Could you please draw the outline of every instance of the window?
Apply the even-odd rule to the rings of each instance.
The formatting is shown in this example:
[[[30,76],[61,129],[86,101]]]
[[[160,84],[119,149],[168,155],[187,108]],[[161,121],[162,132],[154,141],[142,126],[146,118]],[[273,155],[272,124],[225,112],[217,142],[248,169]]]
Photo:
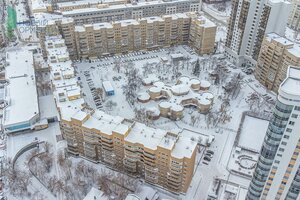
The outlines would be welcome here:
[[[290,164],[287,166],[292,168],[294,165],[292,164]]]
[[[289,121],[289,125],[293,125],[292,126],[296,123],[293,121]]]
[[[281,144],[285,146],[286,144],[287,146],[287,142],[281,142]]]
[[[292,114],[291,117],[297,119],[298,115],[296,114]]]
[[[286,135],[284,135],[285,140],[286,139],[289,139],[290,136]]]
[[[295,106],[295,110],[300,111],[300,107],[299,106]]]
[[[275,163],[278,164],[281,162],[277,160],[276,161],[275,159]]]
[[[292,129],[288,128],[287,127],[286,132],[292,132]]]
[[[283,148],[279,148],[280,153],[281,152],[284,152],[284,149]]]
[[[282,157],[282,154],[277,154],[278,157]]]

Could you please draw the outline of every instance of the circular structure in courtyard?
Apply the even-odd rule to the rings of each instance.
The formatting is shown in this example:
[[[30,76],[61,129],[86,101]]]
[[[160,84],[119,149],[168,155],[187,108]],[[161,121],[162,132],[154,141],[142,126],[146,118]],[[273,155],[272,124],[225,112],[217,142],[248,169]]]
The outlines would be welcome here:
[[[137,99],[138,97],[138,101],[144,103],[148,102],[150,99],[150,95],[146,92],[141,92],[143,93],[139,93]]]
[[[146,113],[148,118],[152,120],[157,120],[160,116],[160,112],[158,108],[154,107],[149,107],[148,109],[147,107]]]
[[[161,116],[166,117],[167,117],[171,107],[171,103],[164,101],[162,102],[157,106],[159,106],[160,114]]]
[[[202,97],[211,101],[213,100],[214,96],[212,93],[206,92],[202,94]]]
[[[178,83],[188,84],[190,80],[190,78],[185,76],[181,76],[183,77],[180,77],[178,81],[180,82]]]
[[[178,104],[172,104],[171,109],[171,119],[178,120],[176,119],[181,119],[183,117],[183,113],[184,107]]]
[[[161,88],[156,87],[153,87],[149,88],[149,94],[151,98],[151,99],[155,99],[159,97],[161,94]]]
[[[200,85],[200,89],[203,90],[208,90],[209,89],[211,85],[210,82],[209,82],[205,80],[201,80]]]
[[[192,79],[191,81],[190,79],[191,88],[195,90],[199,90],[200,88],[200,80],[196,79]]]

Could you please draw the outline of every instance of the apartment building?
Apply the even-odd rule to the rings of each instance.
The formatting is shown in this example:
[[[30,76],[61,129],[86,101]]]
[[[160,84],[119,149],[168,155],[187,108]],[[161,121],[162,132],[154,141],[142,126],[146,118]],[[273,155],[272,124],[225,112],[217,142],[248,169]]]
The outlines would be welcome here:
[[[123,20],[130,19],[136,19],[155,16],[159,16],[179,13],[192,12],[198,12],[201,6],[201,1],[197,0],[170,0],[172,1],[165,0],[158,1],[140,2],[131,4],[115,5],[109,5],[107,4],[99,5],[96,7],[80,9],[76,9],[69,11],[63,11],[62,14],[65,17],[70,17],[74,19],[76,25],[91,24],[106,22],[110,22]]]
[[[100,162],[120,170],[123,170],[132,175],[143,177],[146,182],[159,185],[170,191],[177,193],[186,192],[191,181],[195,163],[195,158],[197,150],[197,142],[183,135],[179,132],[170,132],[158,129],[150,128],[143,124],[139,123],[117,116],[113,116],[89,108],[82,97],[80,87],[77,82],[64,39],[59,35],[46,36],[45,45],[47,60],[50,70],[50,74],[56,104],[60,117],[60,126],[63,136],[66,140],[69,153],[80,156],[95,162]]]
[[[280,1],[274,0],[262,0],[264,1],[256,0],[252,1],[244,0],[232,0],[232,9],[230,19],[229,19],[227,36],[225,46],[226,56],[234,65],[241,67],[247,66],[254,67],[256,63],[261,46],[261,44],[265,34],[273,32],[283,36],[284,35],[286,26],[291,9],[291,5],[289,2],[281,0]]]
[[[78,9],[91,8],[95,8],[100,7],[106,5],[119,5],[128,3],[128,1],[126,0],[91,0],[87,1],[85,0],[81,0],[79,1],[75,1],[61,2],[57,3],[57,10],[61,12],[68,11],[70,11]]]
[[[199,17],[190,13],[188,14],[179,14],[167,15],[160,17],[151,17],[134,20],[126,20],[109,23],[102,23],[78,26],[75,27],[75,32],[77,55],[79,58],[94,57],[110,54],[126,53],[128,52],[140,50],[148,50],[175,45],[185,44],[189,44],[196,49],[199,54],[209,54],[214,51],[216,28],[215,24],[202,16]]]
[[[269,89],[277,93],[280,85],[285,78],[289,64],[290,65],[296,66],[300,68],[300,46],[290,41],[289,40],[274,33],[269,33],[271,34],[267,34],[263,41],[260,53],[258,59],[255,71],[255,76],[257,80]]]
[[[198,16],[200,17],[191,17],[190,31],[189,38],[189,45],[195,49],[197,53],[201,55],[206,54],[210,54],[214,52],[215,45],[216,29],[216,25],[212,22],[203,16]]]
[[[296,31],[300,31],[300,1],[298,0],[293,0],[291,1],[292,5],[292,11],[289,18],[288,25],[288,26]]]
[[[299,67],[290,66],[287,71],[286,79],[281,84],[278,92],[277,101],[273,112],[273,116],[269,123],[269,126],[264,141],[256,168],[250,184],[247,196],[247,200],[256,200],[260,199],[267,200],[294,200],[299,199],[300,183],[300,159],[299,155],[300,151],[300,119],[300,71]]]

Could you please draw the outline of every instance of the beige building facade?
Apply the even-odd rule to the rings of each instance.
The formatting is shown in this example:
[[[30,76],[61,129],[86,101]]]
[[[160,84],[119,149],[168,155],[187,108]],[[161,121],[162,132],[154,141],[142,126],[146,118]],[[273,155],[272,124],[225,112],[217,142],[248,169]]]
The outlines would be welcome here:
[[[280,85],[285,78],[287,70],[289,65],[296,66],[300,66],[300,47],[287,39],[278,35],[274,33],[266,35],[262,43],[262,47],[259,55],[258,60],[255,71],[255,76],[257,80],[269,89],[277,93]]]
[[[141,50],[149,50],[176,45],[190,44],[200,54],[209,54],[214,52],[216,29],[216,25],[204,17],[198,17],[193,14],[174,14],[160,17],[152,17],[135,20],[126,20],[110,23],[102,23],[90,25],[76,26],[75,31],[76,49],[78,58],[96,57],[111,54],[127,53],[129,52]]]
[[[292,5],[292,10],[289,18],[288,25],[288,26],[296,31],[300,31],[300,0],[293,0],[291,1]]]
[[[216,26],[214,23],[202,16],[198,16],[194,13],[185,13],[179,14],[166,15],[159,17],[152,17],[137,19],[124,20],[107,23],[108,22],[76,26],[73,18],[64,18],[51,21],[43,28],[40,35],[42,48],[44,46],[45,36],[46,33],[53,34],[61,33],[68,48],[71,59],[92,58],[114,54],[119,54],[142,50],[150,50],[177,45],[189,45],[195,49],[198,54],[210,54],[214,52],[216,31]]]

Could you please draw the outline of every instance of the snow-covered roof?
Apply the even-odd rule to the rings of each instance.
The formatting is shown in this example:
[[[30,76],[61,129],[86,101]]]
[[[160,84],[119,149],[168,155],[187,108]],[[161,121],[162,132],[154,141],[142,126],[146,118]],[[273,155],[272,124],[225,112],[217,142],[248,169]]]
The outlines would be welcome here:
[[[268,121],[253,117],[247,115],[244,120],[241,131],[238,146],[242,148],[257,152],[259,152],[263,143],[264,138],[268,127],[269,122]]]
[[[157,81],[159,81],[158,77],[154,74],[150,74],[147,76],[148,77],[143,79],[143,83],[147,85],[152,84]]]
[[[282,83],[279,90],[283,91],[284,92],[289,95],[293,95],[298,96],[299,99],[300,93],[300,67],[292,66],[291,65],[288,69],[287,73],[287,77],[286,78]]]
[[[151,87],[150,89],[149,87],[149,92],[156,93],[157,93],[161,92],[161,88],[157,87]]]
[[[113,86],[112,86],[110,81],[103,81],[102,85],[103,85],[105,91],[107,92],[114,91],[114,90]]]
[[[92,187],[90,191],[88,193],[83,200],[108,200],[108,199],[101,190],[97,189],[93,187]]]
[[[146,148],[154,150],[156,150],[158,145],[163,137],[165,136],[166,132],[166,131],[159,129],[148,127],[144,124],[139,123],[135,123],[135,124],[128,135],[125,139],[125,141],[132,143],[137,143],[141,144]]]
[[[12,125],[18,123],[26,122],[30,120],[34,117],[39,114],[39,110],[37,94],[36,82],[34,69],[33,62],[33,52],[23,49],[19,50],[6,52],[6,60],[7,64],[6,69],[6,78],[9,79],[9,84],[6,86],[5,99],[8,103],[8,105],[5,109],[4,114],[3,125],[6,126]]]
[[[90,129],[94,129],[98,130],[103,133],[107,135],[111,135],[114,130],[121,134],[125,134],[124,130],[126,129],[126,125],[124,126],[119,126],[122,122],[124,120],[122,117],[116,116],[112,116],[107,114],[102,111],[96,110],[94,114],[83,123],[83,127]]]
[[[210,82],[209,82],[205,80],[201,80],[200,85],[202,87],[210,87],[211,86]]]
[[[179,135],[179,139],[178,139],[172,152],[171,155],[172,156],[176,158],[181,159],[187,157],[185,158],[190,158],[195,150],[197,146],[197,142],[196,141],[192,141],[191,138],[180,136]]]
[[[190,90],[189,86],[188,86],[184,84],[178,84],[180,85],[175,85],[171,87],[172,92],[178,94],[184,94],[189,92]]]
[[[46,119],[54,117],[58,117],[58,113],[56,107],[56,106],[53,95],[45,95],[47,96],[43,96],[39,97],[40,116],[41,119]]]
[[[140,93],[138,95],[138,99],[144,101],[151,99],[150,98],[149,94],[145,92]]]
[[[125,124],[118,124],[115,129],[113,129],[114,132],[124,135],[129,131],[129,126]]]
[[[173,4],[177,2],[189,2],[189,0],[175,0],[171,1],[154,1],[140,2],[133,4],[128,4],[112,5],[104,7],[94,8],[89,8],[75,9],[71,11],[64,11],[61,13],[65,16],[74,15],[85,13],[93,13],[97,12],[113,10],[122,9],[126,9],[132,7],[132,8],[147,7],[154,5],[163,4]],[[174,14],[175,17],[185,16],[184,14],[178,15],[176,15]],[[172,15],[169,16],[173,16],[173,14],[172,13]]]

